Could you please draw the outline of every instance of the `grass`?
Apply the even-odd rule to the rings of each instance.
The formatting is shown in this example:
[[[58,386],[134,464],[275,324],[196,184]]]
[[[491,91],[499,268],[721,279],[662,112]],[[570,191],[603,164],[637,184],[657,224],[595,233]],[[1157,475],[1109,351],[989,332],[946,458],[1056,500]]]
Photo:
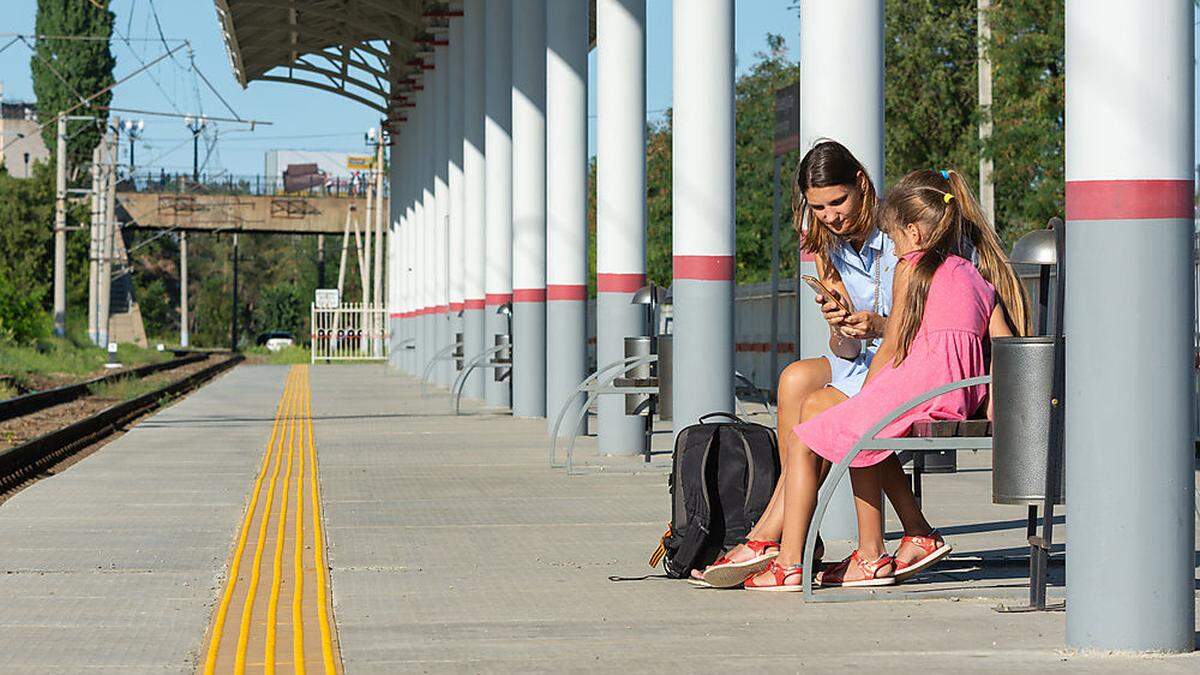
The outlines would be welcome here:
[[[0,401],[9,399],[20,395],[20,390],[8,382],[0,381]]]
[[[98,383],[88,387],[92,394],[102,398],[127,401],[155,390],[164,384],[160,382],[154,382],[143,379],[137,379],[130,377],[123,377],[116,380]]]
[[[103,365],[107,360],[107,352],[77,337],[72,339],[52,337],[38,340],[30,345],[0,344],[0,373],[13,376],[17,383],[31,389],[44,387],[49,382],[58,384],[81,379],[103,372]],[[169,360],[173,357],[172,353],[141,348],[130,344],[123,344],[118,346],[117,359],[127,367],[132,367]]]
[[[309,349],[299,346],[292,345],[273,352],[269,350],[264,346],[256,346],[246,349],[243,353],[253,362],[275,365],[309,364],[311,359]]]

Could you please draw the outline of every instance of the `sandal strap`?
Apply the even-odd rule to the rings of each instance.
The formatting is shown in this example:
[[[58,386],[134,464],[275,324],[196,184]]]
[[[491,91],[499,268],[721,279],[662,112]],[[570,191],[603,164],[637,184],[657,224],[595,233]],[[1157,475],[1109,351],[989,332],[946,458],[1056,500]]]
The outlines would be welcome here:
[[[904,536],[901,541],[901,545],[907,542],[923,550],[926,554],[934,552],[944,544],[944,540],[935,529],[929,535],[922,535]]]
[[[888,564],[893,563],[893,557],[886,553],[881,554],[877,559],[871,561],[867,561],[860,555],[857,549],[851,554],[851,558],[862,571],[870,575],[872,579],[878,578],[879,570]]]
[[[771,572],[775,580],[777,586],[783,586],[788,578],[797,574],[802,574],[803,570],[800,564],[791,565],[786,567],[772,560],[768,566],[767,571]]]
[[[779,542],[766,540],[748,540],[745,544],[745,546],[760,555],[770,548],[779,548]]]

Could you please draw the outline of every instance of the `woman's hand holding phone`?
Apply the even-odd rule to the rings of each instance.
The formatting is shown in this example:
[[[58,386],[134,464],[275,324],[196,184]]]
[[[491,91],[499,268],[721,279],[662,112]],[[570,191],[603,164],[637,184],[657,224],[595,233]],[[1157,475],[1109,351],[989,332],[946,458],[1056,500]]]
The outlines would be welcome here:
[[[882,337],[886,320],[881,316],[872,312],[860,311],[851,314],[843,318],[839,327],[840,333],[845,337],[855,339],[873,339]]]

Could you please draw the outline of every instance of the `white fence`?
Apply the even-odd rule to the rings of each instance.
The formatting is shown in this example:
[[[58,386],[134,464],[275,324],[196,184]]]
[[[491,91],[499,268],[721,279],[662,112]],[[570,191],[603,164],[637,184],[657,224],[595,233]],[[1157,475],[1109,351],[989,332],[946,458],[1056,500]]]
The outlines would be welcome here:
[[[311,308],[311,363],[322,361],[386,360],[388,356],[390,332],[385,308],[355,303],[347,303],[334,308],[319,308],[314,304]]]

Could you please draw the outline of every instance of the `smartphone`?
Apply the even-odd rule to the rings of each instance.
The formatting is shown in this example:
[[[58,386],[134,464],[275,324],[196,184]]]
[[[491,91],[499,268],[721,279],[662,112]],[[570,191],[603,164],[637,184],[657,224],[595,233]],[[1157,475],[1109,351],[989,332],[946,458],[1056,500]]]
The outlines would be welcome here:
[[[802,280],[817,294],[834,302],[848,315],[853,313],[853,308],[849,306],[847,302],[841,298],[840,294],[830,290],[816,277],[809,275],[802,275]]]

